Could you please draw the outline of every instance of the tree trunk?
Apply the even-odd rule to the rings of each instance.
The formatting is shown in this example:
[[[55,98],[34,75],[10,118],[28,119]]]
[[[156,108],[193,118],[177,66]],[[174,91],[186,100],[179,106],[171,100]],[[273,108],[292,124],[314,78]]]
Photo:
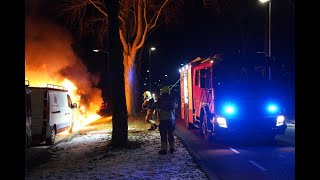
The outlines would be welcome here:
[[[129,115],[133,115],[135,114],[134,105],[134,95],[133,91],[135,90],[134,86],[136,73],[135,70],[135,68],[132,57],[124,55],[124,69],[125,85],[125,89],[127,110]]]
[[[119,10],[119,0],[111,0],[109,8],[109,21],[110,29],[109,33],[110,41],[109,40],[110,46],[110,59],[112,59],[111,64],[111,68],[112,78],[111,82],[112,88],[112,123],[113,127],[111,144],[113,147],[117,147],[121,148],[126,146],[128,142],[128,119],[126,103],[125,95],[124,80],[124,66],[123,61],[124,59],[122,55],[122,49],[121,51],[122,46],[120,41],[119,28],[119,22],[118,18]]]
[[[136,108],[138,97],[140,97],[138,94],[138,86],[136,66],[135,62],[136,52],[131,52],[131,54],[129,55],[124,54],[124,68],[125,86],[126,100],[127,110],[129,115],[136,115],[137,108],[136,110]]]

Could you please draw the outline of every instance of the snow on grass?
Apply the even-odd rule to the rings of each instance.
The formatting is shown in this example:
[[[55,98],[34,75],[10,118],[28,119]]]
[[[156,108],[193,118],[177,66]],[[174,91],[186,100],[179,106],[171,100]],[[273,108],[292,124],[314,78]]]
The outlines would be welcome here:
[[[189,153],[179,139],[175,136],[176,144],[176,152],[173,154],[169,153],[165,155],[159,155],[158,152],[160,148],[160,135],[158,130],[150,132],[146,129],[150,126],[140,118],[134,119],[129,119],[129,129],[128,133],[129,145],[127,148],[119,149],[112,149],[109,145],[111,138],[110,123],[112,122],[99,124],[93,129],[86,131],[79,132],[71,138],[61,141],[52,147],[47,149],[52,156],[49,161],[26,171],[25,179],[116,179],[204,179],[208,179],[198,166],[193,160]]]

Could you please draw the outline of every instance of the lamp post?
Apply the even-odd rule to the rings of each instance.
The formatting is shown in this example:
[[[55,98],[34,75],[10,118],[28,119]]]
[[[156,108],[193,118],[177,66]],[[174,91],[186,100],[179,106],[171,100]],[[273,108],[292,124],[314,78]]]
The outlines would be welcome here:
[[[151,76],[152,78],[151,73],[151,52],[155,50],[156,48],[155,47],[151,47],[149,50],[149,90],[151,93],[151,82],[152,84]]]
[[[109,93],[110,97],[110,101],[112,97],[111,83],[111,79],[110,76],[111,78],[110,69],[110,62],[109,64],[110,59],[109,52],[101,49],[93,49],[93,52],[97,52],[95,53],[101,52],[107,54],[107,59],[108,57],[107,64],[107,78],[108,76],[107,81],[108,79],[107,84],[107,93]]]
[[[271,59],[271,4],[272,0],[258,0],[262,3],[267,3],[268,1],[268,10],[269,8],[268,15],[268,52],[269,62]],[[270,64],[268,69],[269,73],[269,80],[271,80],[271,66]]]
[[[109,58],[109,52],[106,51],[101,49],[95,49],[92,51],[96,52],[100,52],[108,54],[107,55],[108,60],[107,63],[107,71],[109,74],[110,70],[109,72],[110,67]]]

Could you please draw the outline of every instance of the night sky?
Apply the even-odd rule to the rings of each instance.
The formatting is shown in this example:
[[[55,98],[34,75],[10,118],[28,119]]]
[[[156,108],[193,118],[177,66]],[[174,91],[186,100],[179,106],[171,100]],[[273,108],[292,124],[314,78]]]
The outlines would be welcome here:
[[[194,1],[194,6],[187,6],[185,10],[184,18],[181,23],[169,25],[169,27],[162,25],[152,33],[146,41],[141,57],[142,65],[142,79],[148,67],[148,48],[152,46],[156,47],[156,51],[152,51],[152,79],[166,79],[165,74],[169,75],[166,83],[171,84],[175,83],[179,78],[178,70],[181,66],[181,63],[185,64],[198,57],[206,57],[211,56],[217,53],[239,53],[241,50],[240,32],[239,23],[235,20],[240,19],[241,24],[245,25],[246,39],[246,48],[248,54],[259,52],[267,51],[266,37],[265,34],[268,27],[266,23],[268,16],[268,4],[262,4],[256,0],[242,0],[237,8],[242,11],[242,16],[237,13],[226,13],[222,15],[213,14],[212,10],[204,9],[201,4],[202,1]],[[295,52],[295,34],[294,30],[295,14],[295,9],[290,5],[289,0],[272,1],[272,41],[272,55],[278,59],[279,63],[284,64],[288,67],[292,74],[294,74]],[[97,72],[104,72],[107,67],[107,54],[99,53],[95,53],[91,50],[96,47],[96,43],[92,37],[75,42],[73,46],[84,63],[92,73]],[[52,1],[45,1],[47,2],[35,0],[29,0],[28,3],[31,4],[32,9],[38,9],[38,16],[43,16],[53,19],[53,11],[46,11],[53,6]],[[59,23],[63,26],[63,21]],[[103,77],[101,82],[105,82]],[[144,82],[141,82],[142,87]]]
[[[179,30],[174,27],[168,30],[163,27],[154,32],[146,44],[146,46],[154,46],[157,48],[156,52],[152,52],[152,63],[156,68],[152,73],[161,78],[165,73],[173,77],[173,84],[179,77],[178,69],[181,67],[181,63],[186,63],[198,57],[206,57],[214,55],[216,53],[237,53],[241,48],[239,27],[235,21],[236,15],[227,14],[223,16],[214,15],[210,12],[206,11],[201,7],[196,7],[189,10],[185,17],[189,18],[185,23],[180,25]],[[279,61],[287,66],[292,71],[294,67],[295,56],[294,23],[294,8],[286,1],[272,1],[272,33],[271,37],[272,53]],[[265,43],[266,18],[268,18],[268,5],[255,1],[249,1],[248,5],[242,8],[247,8],[247,16],[243,16],[247,25],[247,53],[263,52],[265,47]],[[146,52],[146,60],[148,59]]]

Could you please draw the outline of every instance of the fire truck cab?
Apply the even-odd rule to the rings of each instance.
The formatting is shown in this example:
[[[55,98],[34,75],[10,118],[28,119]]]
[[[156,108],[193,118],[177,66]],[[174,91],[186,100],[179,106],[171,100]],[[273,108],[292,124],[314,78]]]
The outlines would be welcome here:
[[[218,137],[233,135],[249,135],[249,137],[255,136],[259,134],[269,140],[273,140],[276,135],[284,133],[287,126],[285,122],[284,110],[280,93],[276,89],[272,81],[268,79],[268,66],[240,62],[236,60],[228,61],[217,56],[205,58],[198,57],[180,69],[180,83],[181,105],[181,116],[184,121],[185,125],[188,129],[195,128],[200,129],[202,136],[207,140],[214,140]]]

